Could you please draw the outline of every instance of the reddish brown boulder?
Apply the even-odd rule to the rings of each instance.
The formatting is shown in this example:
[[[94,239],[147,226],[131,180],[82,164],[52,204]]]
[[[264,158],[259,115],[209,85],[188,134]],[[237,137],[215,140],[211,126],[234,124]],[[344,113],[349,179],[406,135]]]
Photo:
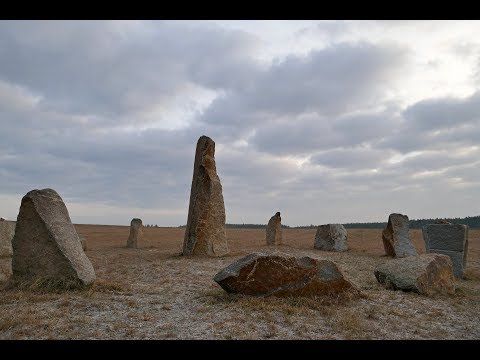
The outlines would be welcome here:
[[[329,260],[319,260],[308,257],[294,257],[279,253],[269,254],[254,253],[246,256],[233,263],[215,275],[214,279],[226,292],[260,296],[276,296],[280,297],[291,296],[305,296],[328,295],[341,293],[354,287],[343,275],[335,263]]]

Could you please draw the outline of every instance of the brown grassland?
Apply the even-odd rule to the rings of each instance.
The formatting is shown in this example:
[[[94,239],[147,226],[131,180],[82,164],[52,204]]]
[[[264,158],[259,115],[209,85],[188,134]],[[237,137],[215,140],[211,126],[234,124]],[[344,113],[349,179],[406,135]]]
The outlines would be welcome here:
[[[97,281],[90,289],[59,292],[48,292],[38,289],[10,289],[3,286],[0,291],[0,339],[480,339],[480,230],[470,230],[468,262],[465,279],[456,281],[456,295],[428,297],[413,293],[388,290],[376,282],[373,272],[375,265],[388,260],[384,254],[380,230],[352,229],[348,231],[350,250],[344,253],[332,253],[312,249],[315,230],[289,229],[283,231],[284,245],[272,247],[265,246],[265,229],[226,229],[231,253],[223,258],[186,257],[180,256],[183,240],[184,228],[146,228],[138,249],[125,248],[129,230],[128,226],[76,225],[78,233],[87,239],[88,248],[86,252],[96,271]],[[273,249],[293,255],[303,255],[334,260],[346,275],[362,292],[361,297],[275,298],[257,298],[227,294],[212,279],[217,272],[242,256],[257,251],[265,251]],[[421,230],[410,230],[417,252],[425,253]]]

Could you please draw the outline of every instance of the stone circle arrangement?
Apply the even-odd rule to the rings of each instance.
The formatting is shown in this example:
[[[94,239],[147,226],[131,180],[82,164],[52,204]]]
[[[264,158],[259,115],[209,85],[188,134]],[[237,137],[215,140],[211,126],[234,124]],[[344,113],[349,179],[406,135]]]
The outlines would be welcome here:
[[[87,249],[87,239],[78,235],[72,223],[65,203],[55,189],[30,190],[22,199],[16,223],[0,218],[0,282],[10,281],[14,284],[33,282],[51,284],[65,289],[84,288],[91,286],[96,280],[94,268],[85,253]],[[426,253],[419,256],[409,236],[409,216],[392,212],[381,235],[386,256],[391,258],[372,270],[377,280],[388,289],[410,291],[427,296],[438,294],[450,295],[455,293],[455,279],[463,279],[467,263],[468,241],[468,226],[443,222],[424,226],[422,230]],[[359,292],[354,283],[348,280],[335,262],[307,257],[293,257],[279,251],[268,253],[253,253],[237,260],[218,272],[213,279],[225,292],[255,296],[313,296],[339,294],[346,291]],[[200,136],[196,148],[187,222],[185,231],[182,256],[222,257],[230,254],[225,229],[225,208],[221,182],[216,170],[215,153],[215,142],[207,136]],[[329,252],[348,252],[348,232],[342,224],[324,224],[318,226],[313,243],[313,249]],[[265,236],[267,246],[277,247],[283,244],[281,216],[277,211],[268,221]],[[141,218],[132,218],[130,225],[130,232],[125,247],[136,250],[143,237],[143,226]]]

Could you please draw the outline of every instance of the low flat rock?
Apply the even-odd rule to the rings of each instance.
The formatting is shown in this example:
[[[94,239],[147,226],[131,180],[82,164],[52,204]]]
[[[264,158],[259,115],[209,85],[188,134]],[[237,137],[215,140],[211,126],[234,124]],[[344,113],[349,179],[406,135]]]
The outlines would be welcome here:
[[[389,214],[389,217],[387,226],[382,233],[382,238],[386,255],[398,258],[417,255],[417,252],[411,241],[409,234],[409,221],[408,216],[396,213]]]
[[[346,228],[341,224],[329,224],[318,226],[315,237],[314,244],[314,248],[316,249],[328,251],[337,251],[339,252],[348,250],[348,245],[347,240],[348,234]]]
[[[376,267],[374,274],[379,283],[385,284],[387,288],[397,290],[410,291],[429,296],[439,293],[442,294],[454,294],[455,290],[455,281],[452,263],[448,256],[439,254],[421,254],[423,255],[411,256],[397,259],[393,259]]]
[[[354,288],[351,282],[346,279],[335,263],[329,260],[319,260],[308,257],[293,257],[286,254],[278,253],[271,254],[253,253],[236,261],[215,275],[214,279],[226,292],[258,296],[276,296],[280,297],[293,296],[309,296],[337,294]]]
[[[95,273],[92,264],[82,249],[78,235],[72,223],[67,209],[62,199],[54,189],[31,190],[22,199],[20,209],[17,219],[15,234],[12,241],[13,252],[12,263],[13,277],[18,280],[35,281],[39,279],[69,288],[86,286],[92,284],[95,279]]]

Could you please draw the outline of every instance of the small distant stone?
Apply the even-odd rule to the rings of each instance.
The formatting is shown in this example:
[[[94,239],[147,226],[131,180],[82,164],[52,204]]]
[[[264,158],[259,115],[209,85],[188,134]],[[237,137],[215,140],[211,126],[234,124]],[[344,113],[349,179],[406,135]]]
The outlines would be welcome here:
[[[143,229],[142,220],[138,218],[133,218],[131,221],[129,237],[127,241],[127,247],[130,248],[137,248],[138,244],[138,242],[143,236]]]
[[[351,282],[346,279],[336,264],[329,260],[319,260],[308,257],[294,257],[281,253],[269,254],[255,253],[246,256],[236,261],[215,275],[214,279],[226,292],[258,296],[275,296],[279,297],[292,296],[310,296],[338,294],[354,288]]]
[[[328,251],[336,251],[340,252],[348,250],[348,245],[347,240],[348,234],[346,228],[341,224],[329,224],[318,226],[315,237],[314,244],[314,248],[316,249]]]
[[[266,230],[266,241],[267,245],[280,245],[282,242],[282,234],[281,219],[280,212],[278,212],[273,216],[271,217],[267,225]]]
[[[387,226],[382,233],[382,238],[386,255],[399,258],[408,256],[417,255],[417,252],[411,241],[409,234],[409,221],[408,216],[396,213],[392,213],[389,217]]]
[[[86,239],[82,236],[79,236],[79,239],[83,250],[86,251],[87,249],[87,243]]]
[[[452,263],[449,257],[445,255],[435,254],[421,254],[423,255],[411,256],[397,259],[393,259],[376,267],[374,274],[379,283],[385,284],[387,288],[397,290],[410,291],[429,296],[439,293],[442,294],[454,294],[455,290],[455,281]]]

